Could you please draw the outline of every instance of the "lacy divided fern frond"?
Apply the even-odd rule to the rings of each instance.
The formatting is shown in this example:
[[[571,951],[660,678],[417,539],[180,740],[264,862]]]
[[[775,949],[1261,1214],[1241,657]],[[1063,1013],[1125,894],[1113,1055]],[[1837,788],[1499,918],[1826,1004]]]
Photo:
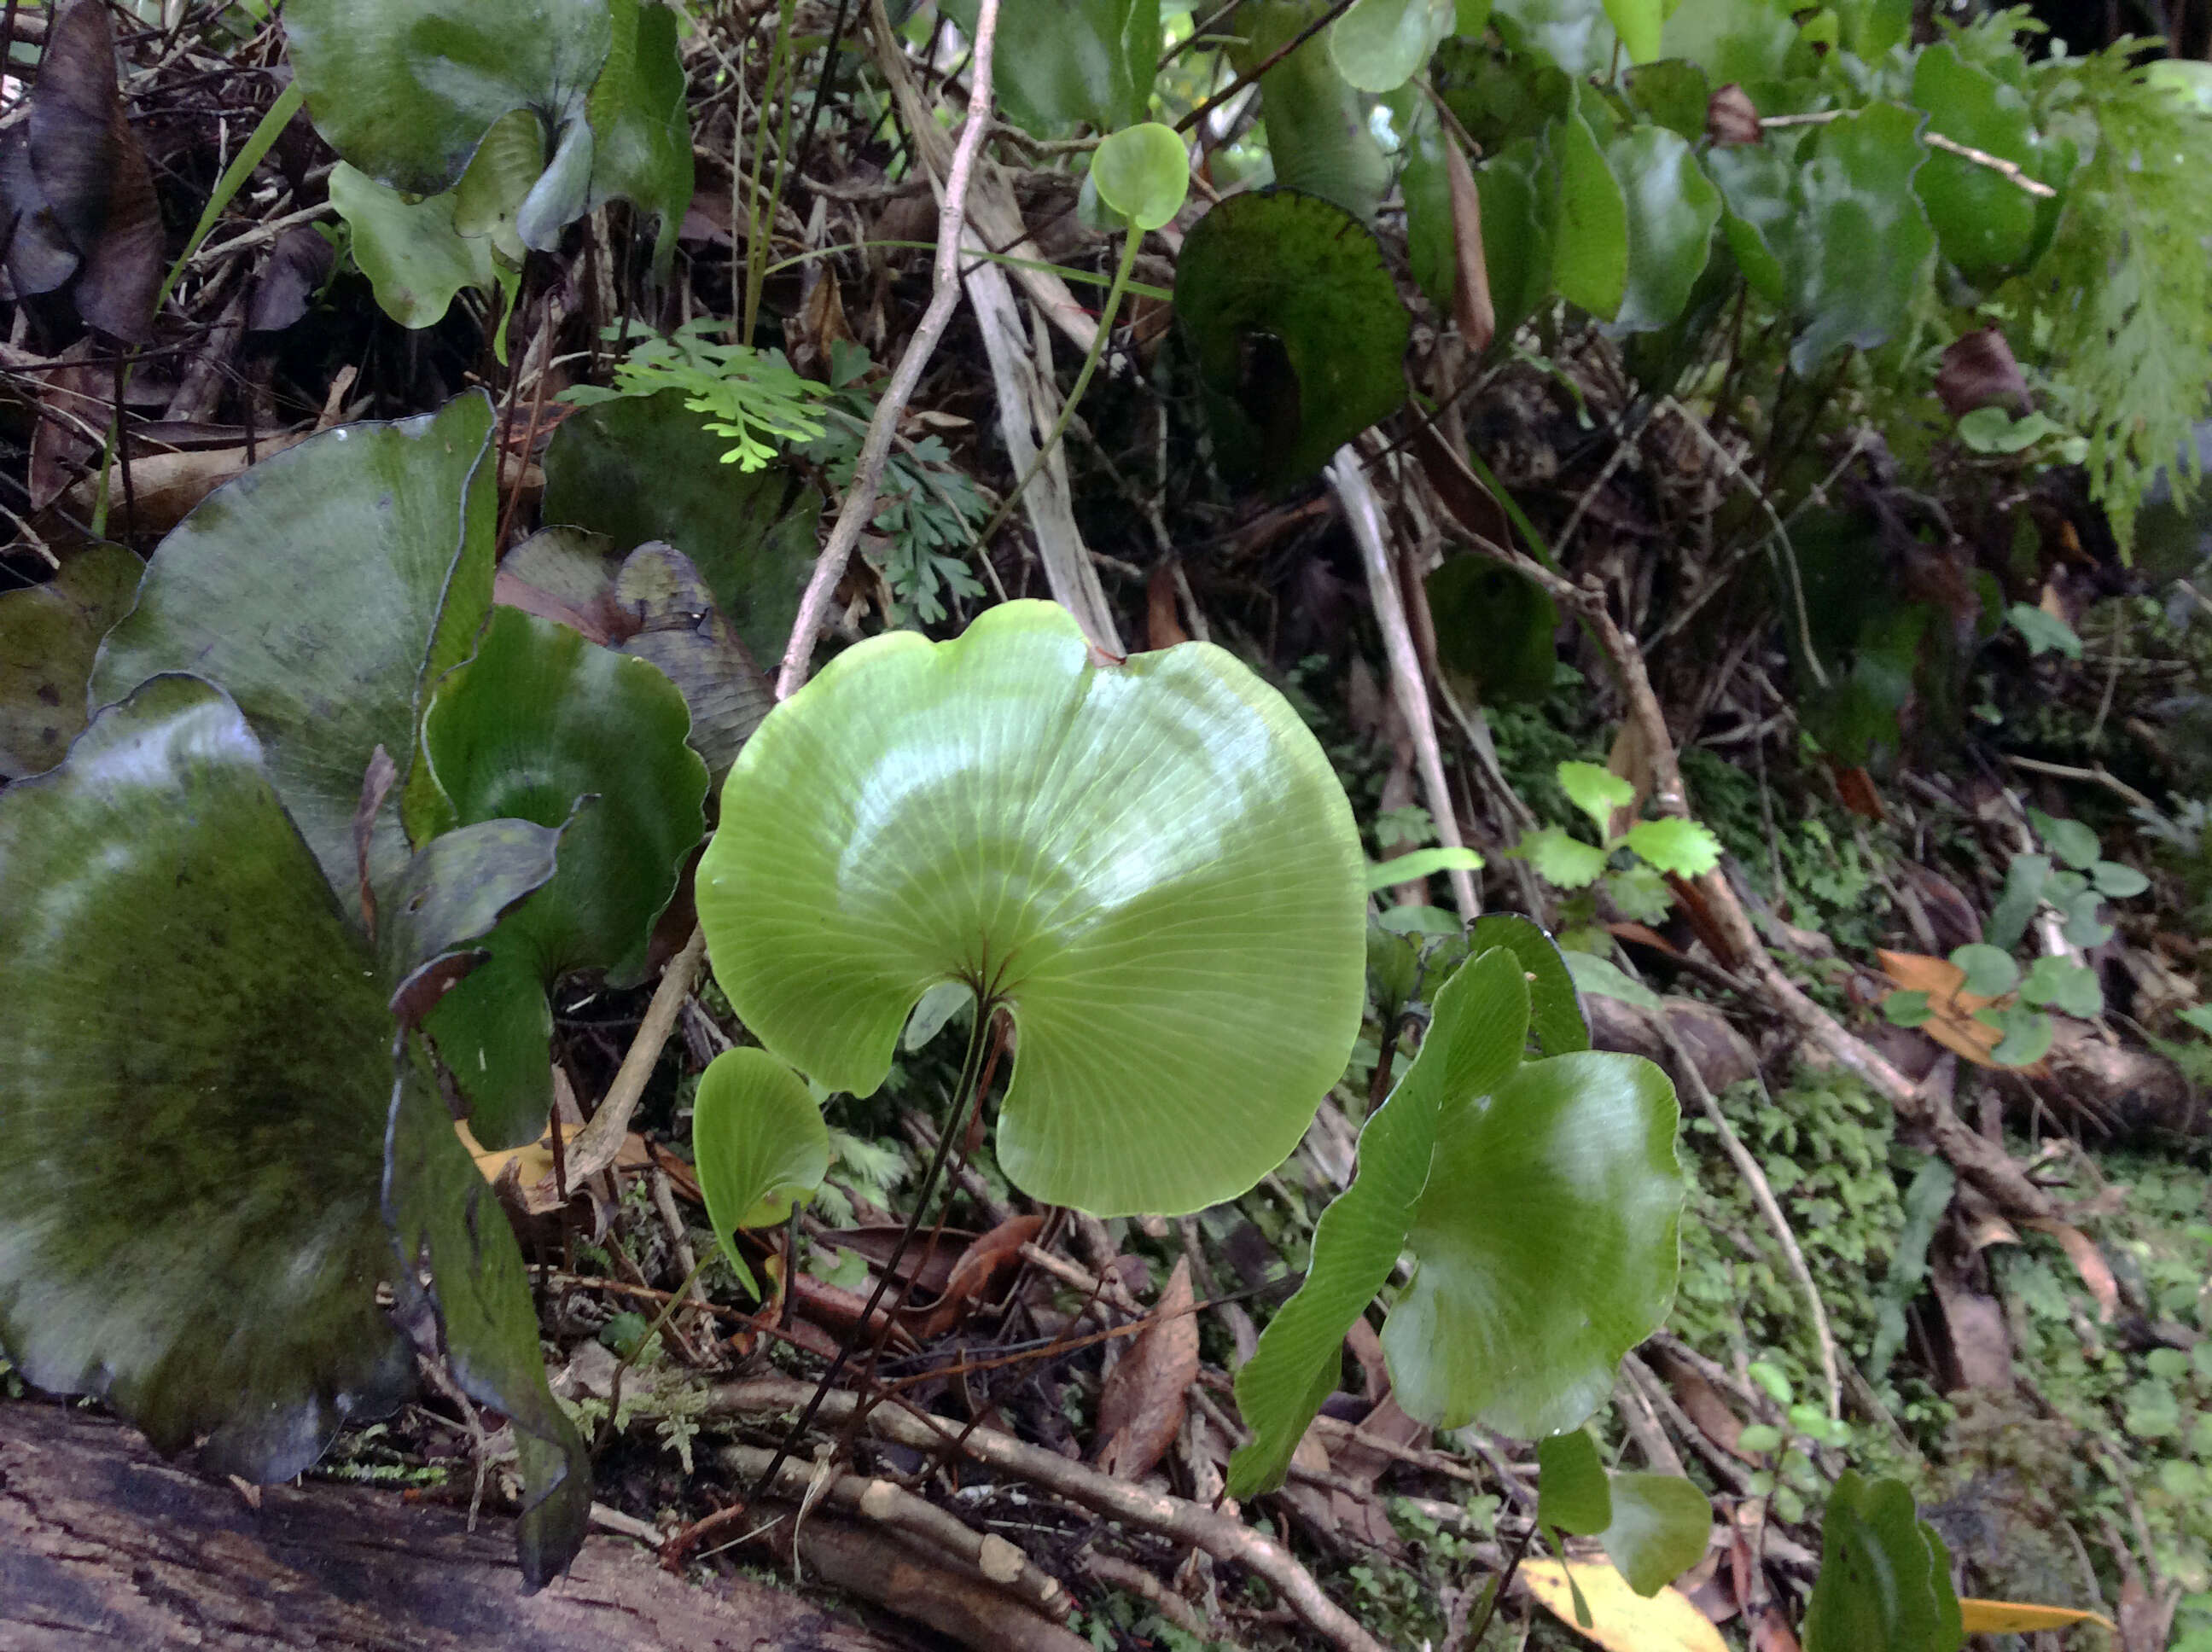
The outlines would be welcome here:
[[[2017,288],[2039,349],[2048,352],[2053,388],[2088,442],[2091,483],[2123,545],[2130,543],[2135,513],[2154,473],[2174,464],[2192,422],[2204,413],[2212,377],[2212,116],[2130,64],[2125,44],[2090,58],[2051,59],[2039,69],[2050,128],[2073,139],[2081,152],[2051,246]],[[2194,476],[2175,476],[2176,496],[2186,495]]]
[[[749,472],[759,470],[776,456],[777,446],[812,442],[824,434],[821,406],[831,393],[830,388],[793,371],[781,353],[731,343],[716,336],[727,324],[700,317],[665,336],[638,340],[615,366],[613,387],[578,386],[564,392],[561,399],[575,405],[588,405],[628,397],[648,397],[672,388],[684,392],[686,409],[707,416],[705,428],[737,444],[720,459]],[[617,330],[609,328],[606,337],[618,338]]]

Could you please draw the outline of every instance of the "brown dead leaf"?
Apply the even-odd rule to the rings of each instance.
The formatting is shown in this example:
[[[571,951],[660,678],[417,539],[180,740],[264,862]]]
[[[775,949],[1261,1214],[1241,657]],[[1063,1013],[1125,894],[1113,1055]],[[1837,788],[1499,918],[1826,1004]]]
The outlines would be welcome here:
[[[1946,1392],[1962,1388],[2001,1391],[2011,1388],[2014,1381],[2009,1333],[2001,1304],[1972,1284],[1958,1255],[1948,1245],[1938,1248],[1931,1257],[1927,1278],[1940,1311],[1940,1332],[1937,1363]]]
[[[145,149],[130,124],[118,86],[115,45],[104,0],[76,0],[52,24],[32,99],[27,148],[29,173],[53,222],[82,259],[76,292],[76,308],[88,323],[116,337],[140,343],[149,336],[162,270],[162,225]]]
[[[1869,771],[1862,766],[1845,768],[1827,758],[1827,763],[1837,787],[1839,799],[1849,811],[1860,817],[1878,823],[1887,819],[1886,807]]]
[[[1745,1424],[1717,1388],[1693,1366],[1659,1346],[1647,1350],[1649,1364],[1664,1383],[1686,1416],[1717,1445],[1755,1467],[1765,1462],[1761,1455],[1743,1450],[1739,1442]]]
[[[1456,261],[1454,295],[1454,318],[1470,355],[1479,355],[1490,346],[1496,332],[1496,314],[1487,276],[1479,191],[1468,161],[1455,137],[1448,131],[1443,136],[1446,170],[1451,203]]]
[[[2002,1039],[2001,1031],[1977,1019],[1974,1013],[1996,1000],[1960,991],[1966,973],[1945,958],[1878,950],[1877,957],[1886,975],[1899,990],[1926,993],[1930,1017],[1918,1029],[1939,1044],[1979,1066],[2011,1072],[1995,1060],[1991,1054]],[[2019,1071],[2039,1076],[2043,1064]]]
[[[1164,561],[1154,568],[1146,583],[1146,647],[1154,652],[1190,641],[1177,615],[1174,569]]]
[[[248,468],[248,450],[243,446],[132,456],[129,494],[135,507],[134,531],[142,536],[163,533],[174,527],[217,487],[237,477]],[[84,519],[91,514],[100,483],[96,473],[74,483],[60,496],[67,511]],[[256,462],[299,444],[307,433],[276,434],[258,442],[252,456]],[[108,467],[107,485],[111,507],[118,508],[126,494],[119,463]]]
[[[1187,1407],[1186,1394],[1199,1373],[1199,1339],[1188,1260],[1179,1260],[1159,1297],[1152,1321],[1133,1340],[1105,1382],[1099,1403],[1095,1436],[1099,1442],[1096,1461],[1103,1471],[1124,1480],[1138,1480],[1160,1461],[1179,1431]]]
[[[1012,1217],[977,1238],[957,1259],[951,1269],[937,1303],[930,1308],[915,1329],[918,1338],[925,1341],[939,1336],[957,1324],[972,1305],[985,1297],[997,1278],[1019,1263],[1022,1247],[1034,1241],[1043,1227],[1043,1218],[1035,1215]]]
[[[97,435],[109,423],[113,406],[107,393],[112,383],[110,366],[91,361],[93,341],[89,336],[76,341],[53,360],[57,364],[24,376],[39,386],[40,416],[32,434],[27,483],[33,510],[43,511],[84,471],[96,449]]]
[[[1738,82],[1728,82],[1713,92],[1709,99],[1706,131],[1712,142],[1717,146],[1742,146],[1763,143],[1764,131],[1760,118],[1753,102]]]
[[[2119,1295],[2115,1277],[2098,1246],[2081,1229],[2062,1223],[2044,1219],[2028,1219],[2026,1225],[2057,1238],[2098,1304],[2100,1322],[2112,1324],[2119,1306]]]
[[[2027,412],[2030,404],[2027,381],[2002,331],[1994,324],[1964,334],[1944,350],[1935,385],[1937,395],[1954,419],[1986,406],[1999,405],[2016,416]]]

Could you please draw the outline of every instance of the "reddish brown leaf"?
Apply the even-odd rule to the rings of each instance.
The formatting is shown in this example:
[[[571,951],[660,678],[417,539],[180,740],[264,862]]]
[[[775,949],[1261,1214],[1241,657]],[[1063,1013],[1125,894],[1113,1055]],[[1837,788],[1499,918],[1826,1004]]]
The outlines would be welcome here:
[[[1491,344],[1496,332],[1496,314],[1487,276],[1479,191],[1468,162],[1455,137],[1448,131],[1443,135],[1446,170],[1451,202],[1456,259],[1454,299],[1454,318],[1469,353],[1479,355]]]
[[[1887,818],[1886,808],[1869,774],[1863,766],[1844,767],[1826,758],[1829,768],[1837,786],[1839,799],[1849,811],[1863,818],[1879,823]]]
[[[2115,1277],[2095,1242],[2079,1229],[2065,1224],[2041,1219],[2029,1219],[2025,1224],[2057,1238],[2098,1303],[2100,1321],[2109,1325],[2116,1315],[2120,1302]]]
[[[1012,1218],[977,1238],[960,1256],[952,1267],[939,1297],[917,1326],[915,1333],[924,1341],[942,1334],[957,1322],[973,1303],[982,1299],[998,1277],[1018,1263],[1022,1246],[1034,1241],[1042,1227],[1042,1217],[1028,1215]]]
[[[1680,1409],[1716,1445],[1749,1463],[1759,1464],[1764,1461],[1759,1455],[1745,1451],[1739,1443],[1744,1424],[1720,1393],[1695,1367],[1656,1346],[1648,1351],[1649,1363],[1669,1390]]]
[[[1099,1442],[1096,1461],[1105,1472],[1133,1481],[1150,1471],[1168,1450],[1182,1424],[1187,1406],[1186,1394],[1199,1373],[1199,1339],[1188,1261],[1179,1260],[1161,1295],[1151,1324],[1135,1338],[1107,1380],[1100,1398],[1095,1436]]]
[[[1146,647],[1156,652],[1190,641],[1177,616],[1176,584],[1172,567],[1165,561],[1155,567],[1147,580]]]
[[[1763,143],[1763,127],[1756,108],[1740,84],[1729,82],[1712,93],[1708,101],[1707,133],[1716,145],[1739,146]]]
[[[1934,386],[1942,402],[1955,419],[1984,406],[2001,405],[2017,416],[2029,410],[2028,388],[2023,374],[2001,330],[1993,324],[1964,334],[1944,350]]]

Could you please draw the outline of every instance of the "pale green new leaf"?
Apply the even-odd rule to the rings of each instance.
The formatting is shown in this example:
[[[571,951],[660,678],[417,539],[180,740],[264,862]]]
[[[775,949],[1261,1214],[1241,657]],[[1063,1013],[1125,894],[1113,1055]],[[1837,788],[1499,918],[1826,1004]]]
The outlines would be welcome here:
[[[1608,859],[1605,851],[1572,837],[1563,827],[1547,826],[1527,832],[1514,852],[1528,859],[1539,876],[1557,888],[1571,890],[1587,887],[1604,873]]]
[[[1625,836],[1627,848],[1662,872],[1686,878],[1700,877],[1714,870],[1719,864],[1722,846],[1710,829],[1695,821],[1671,817],[1638,822]]]
[[[1484,1103],[1464,1106],[1442,1121],[1430,1177],[1410,1236],[1416,1272],[1381,1334],[1400,1404],[1413,1416],[1446,1427],[1474,1421],[1519,1437],[1538,1437],[1581,1424],[1609,1394],[1620,1357],[1662,1321],[1676,1285],[1678,1225],[1686,1183],[1674,1149],[1678,1115],[1672,1086],[1656,1066],[1640,1058],[1591,1052],[1525,1064]]]
[[[1349,1056],[1364,1005],[1364,860],[1350,811],[1323,752],[1290,706],[1225,652],[1195,643],[1099,667],[1071,616],[1050,603],[1018,601],[988,609],[958,641],[933,644],[905,631],[853,647],[765,720],[741,752],[723,791],[721,824],[700,866],[697,902],[715,973],[739,1016],[767,1048],[826,1086],[866,1096],[883,1083],[908,1012],[939,981],[961,980],[1013,1012],[1018,1053],[998,1122],[998,1160],[1011,1179],[1035,1197],[1108,1214],[1188,1211],[1239,1194],[1289,1153]]]
[[[1432,848],[1413,851],[1382,862],[1370,863],[1367,869],[1367,886],[1372,892],[1444,872],[1461,869],[1471,871],[1481,869],[1485,863],[1480,853],[1464,848]]]
[[[1571,802],[1592,821],[1601,838],[1610,838],[1613,813],[1633,802],[1636,790],[1629,780],[1601,766],[1583,762],[1569,761],[1557,765],[1558,783]]]
[[[748,1289],[759,1296],[758,1285],[734,1238],[734,1230],[774,1225],[820,1185],[830,1163],[830,1140],[821,1112],[804,1082],[786,1065],[759,1048],[740,1048],[719,1054],[700,1078],[692,1123],[694,1154],[708,1215],[723,1253]]]
[[[1516,958],[1499,947],[1465,963],[1436,994],[1430,1028],[1415,1060],[1361,1133],[1356,1180],[1322,1214],[1316,1226],[1306,1280],[1266,1327],[1254,1356],[1236,1375],[1239,1413],[1254,1437],[1231,1459],[1231,1493],[1244,1498],[1281,1484],[1292,1453],[1319,1407],[1337,1386],[1344,1337],[1396,1264],[1428,1173],[1439,1115],[1495,1089],[1519,1064],[1528,1022],[1528,993]]]
[[[1174,218],[1188,195],[1190,161],[1181,137],[1170,127],[1157,122],[1146,122],[1115,133],[1103,141],[1093,157],[1091,177],[1103,201],[1140,232],[1161,228]]]
[[[1379,94],[1395,91],[1419,73],[1439,43],[1455,30],[1454,0],[1358,0],[1329,27],[1330,58],[1346,82],[1361,91]]]

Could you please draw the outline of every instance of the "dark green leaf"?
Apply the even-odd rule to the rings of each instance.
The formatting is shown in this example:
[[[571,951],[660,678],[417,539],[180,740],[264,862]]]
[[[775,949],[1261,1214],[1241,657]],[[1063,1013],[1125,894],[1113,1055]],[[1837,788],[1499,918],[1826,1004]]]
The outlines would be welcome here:
[[[1322,1213],[1306,1280],[1266,1327],[1255,1353],[1236,1375],[1239,1412],[1254,1437],[1231,1457],[1230,1481],[1233,1494],[1243,1498],[1280,1485],[1293,1452],[1320,1406],[1338,1385],[1345,1335],[1395,1266],[1428,1174],[1440,1114],[1491,1092],[1520,1064],[1529,1002],[1516,958],[1501,947],[1465,963],[1436,995],[1431,1027],[1414,1060],[1360,1134],[1356,1180]]]
[[[1163,42],[1158,0],[1001,0],[996,47],[995,92],[1012,122],[1038,137],[1061,137],[1079,124],[1105,133],[1142,121]],[[972,39],[977,20],[977,0],[945,0],[944,12]]]
[[[365,771],[380,744],[404,764],[416,750],[419,708],[431,683],[467,655],[490,600],[496,489],[482,461],[494,417],[489,398],[479,391],[459,398],[436,414],[339,427],[264,460],[215,492],[161,544],[142,582],[137,608],[107,635],[93,676],[92,703],[110,704],[157,672],[188,669],[219,683],[238,703],[262,743],[271,779],[333,889],[353,890],[360,875],[353,829]],[[371,872],[377,882],[396,872],[407,852],[396,823],[386,819],[374,844]]]
[[[1625,331],[1651,331],[1667,325],[1680,314],[1707,261],[1714,228],[1721,215],[1721,195],[1698,165],[1688,140],[1662,126],[1638,125],[1620,135],[1607,146],[1605,155],[1626,203],[1627,248],[1626,285],[1614,323]]]
[[[2037,227],[2037,200],[2008,177],[1988,167],[1933,148],[1913,181],[1944,252],[1971,280],[1993,281],[2020,263],[2030,248]],[[1911,85],[1912,102],[1929,114],[1928,130],[2014,164],[2034,176],[2038,158],[2027,103],[2021,93],[1965,60],[1953,43],[1941,40],[1919,52]]]
[[[755,661],[781,659],[815,554],[821,496],[793,473],[775,465],[750,472],[720,462],[728,441],[707,431],[701,416],[686,410],[680,389],[642,398],[623,398],[587,407],[565,420],[546,451],[544,521],[579,526],[609,538],[619,553],[653,541],[665,542],[690,558]]]
[[[1106,1213],[1188,1211],[1242,1193],[1291,1150],[1349,1055],[1364,1010],[1364,859],[1347,804],[1322,750],[1288,704],[1223,650],[1193,643],[1101,668],[1064,608],[1032,600],[988,608],[958,641],[933,644],[912,631],[883,635],[850,648],[769,716],[742,751],[723,790],[721,823],[700,865],[696,898],[716,976],[750,1031],[821,1085],[866,1096],[883,1083],[912,1007],[939,981],[960,980],[1012,1010],[1020,1051],[997,1123],[997,1157],[1011,1181],[1037,1198]]]
[[[2009,862],[2005,887],[1984,928],[1984,938],[1990,944],[2008,951],[2018,945],[2044,897],[2045,883],[2051,872],[2051,859],[2043,855],[2017,854]]]
[[[1893,991],[1882,998],[1881,1005],[1886,1019],[1894,1025],[1909,1028],[1922,1026],[1931,1017],[1930,994],[1927,990]]]
[[[70,556],[50,583],[0,595],[0,780],[20,779],[56,766],[88,719],[87,690],[100,637],[131,606],[144,564],[120,544],[97,544]]]
[[[1512,571],[1480,556],[1449,557],[1425,581],[1441,663],[1473,678],[1483,703],[1541,701],[1552,689],[1557,656],[1554,637],[1559,622],[1556,605],[1541,588]]]
[[[694,191],[695,173],[684,70],[680,53],[678,14],[673,8],[641,0],[619,0],[611,8],[614,39],[608,65],[592,92],[588,118],[596,139],[589,205],[614,197],[628,199],[644,215],[659,219],[653,263],[658,279],[665,280],[672,265],[680,228]],[[616,61],[627,52],[633,60],[628,73],[615,80]],[[623,39],[634,29],[634,47]]]
[[[370,281],[380,308],[401,325],[416,330],[433,325],[445,316],[455,295],[465,288],[491,288],[497,275],[492,236],[465,237],[456,227],[457,195],[451,191],[415,201],[341,161],[332,170],[328,185],[331,204],[350,229],[353,256]]]
[[[424,721],[423,745],[445,815],[410,823],[418,833],[507,817],[551,826],[568,822],[582,798],[596,799],[568,829],[555,878],[502,923],[485,943],[491,957],[452,992],[424,1023],[440,1055],[474,1105],[471,1129],[488,1150],[525,1145],[541,1134],[552,1096],[546,987],[562,974],[601,969],[615,986],[632,985],[643,975],[653,924],[673,893],[679,869],[704,832],[705,764],[684,743],[690,720],[681,695],[653,666],[589,643],[572,630],[511,609],[496,609],[476,657],[441,682]]]
[[[233,703],[201,679],[168,674],[97,716],[60,768],[0,792],[0,1155],[10,1167],[9,1198],[0,1205],[0,1345],[25,1378],[50,1391],[99,1394],[167,1452],[208,1436],[203,1459],[218,1471],[277,1482],[311,1465],[343,1421],[390,1412],[410,1389],[412,1356],[376,1307],[373,1286],[394,1272],[389,1237],[379,1213],[391,1029],[384,993],[264,770],[261,749]]]
[[[1539,1522],[1571,1535],[1589,1536],[1605,1531],[1613,1520],[1613,1509],[1607,1474],[1590,1436],[1578,1427],[1542,1439],[1539,1445]]]
[[[2112,938],[2114,930],[2102,918],[2102,899],[2093,889],[2073,896],[2065,902],[2065,917],[2061,933],[2070,946],[2085,949],[2100,945]]]
[[[528,1280],[512,1227],[494,1192],[462,1146],[434,1083],[421,1065],[404,1058],[390,1096],[384,1212],[405,1266],[399,1283],[404,1299],[423,1260],[430,1268],[441,1345],[455,1381],[472,1399],[506,1415],[512,1425],[526,1492],[516,1534],[525,1592],[535,1592],[564,1571],[583,1544],[591,1504],[591,1468],[576,1430],[548,1389]]]
[[[1962,992],[1982,998],[1996,998],[2012,991],[2021,977],[2018,966],[2008,952],[1993,945],[1977,943],[1960,947],[1951,953],[1948,961],[1963,972]]]
[[[1705,137],[1712,86],[1703,70],[1694,62],[1678,57],[1643,64],[1629,70],[1623,87],[1629,103],[1659,125],[1695,143]]]
[[[1534,139],[1521,139],[1488,161],[1474,173],[1480,202],[1486,266],[1499,339],[1505,340],[1550,297],[1553,289],[1555,228],[1549,209],[1548,171]]]
[[[454,185],[490,125],[514,109],[536,110],[554,139],[555,156],[520,213],[520,234],[528,244],[550,250],[561,226],[584,210],[594,147],[586,114],[587,99],[614,43],[607,0],[382,0],[367,6],[352,0],[295,0],[284,9],[289,51],[314,125],[342,159],[384,184],[414,196],[433,196]]]
[[[1316,36],[1279,60],[1261,77],[1261,103],[1275,184],[1334,203],[1363,224],[1370,223],[1389,181],[1389,166],[1368,123],[1366,100],[1337,73],[1326,37]],[[1255,0],[1240,9],[1237,30],[1246,42],[1230,54],[1240,72],[1256,67],[1326,12],[1328,0]]]
[[[2142,894],[2150,885],[2147,876],[2134,867],[2114,861],[2099,859],[2090,867],[2094,886],[2100,894],[2112,899],[2124,899]]]
[[[1990,1053],[1991,1059],[2002,1066],[2017,1067],[2033,1066],[2049,1052],[2056,1031],[2048,1016],[2015,1003],[1999,1011],[1985,1010],[1978,1013],[1985,1017],[1994,1015],[2003,1036]]]
[[[1805,1613],[1805,1652],[1858,1652],[1878,1648],[1886,1652],[1956,1652],[1964,1641],[1963,1625],[1949,1574],[1948,1552],[1931,1526],[1917,1519],[1910,1491],[1897,1480],[1869,1481],[1846,1469],[1831,1491],[1824,1520],[1821,1569]]]
[[[1473,1421],[1522,1437],[1537,1437],[1581,1424],[1610,1393],[1619,1358],[1662,1321],[1675,1289],[1677,1230],[1685,1182],[1674,1151],[1677,1114],[1672,1087],[1656,1066],[1637,1057],[1588,1053],[1523,1065],[1485,1104],[1464,1106],[1443,1119],[1430,1175],[1409,1240],[1416,1270],[1382,1333],[1400,1404],[1413,1416],[1447,1427]]]
[[[1911,184],[1927,152],[1918,140],[1917,112],[1893,103],[1873,103],[1815,130],[1797,179],[1803,210],[1793,271],[1793,305],[1803,325],[1792,348],[1792,362],[1801,373],[1844,343],[1869,349],[1892,337],[1914,305],[1935,241],[1927,217]]]
[[[2023,1002],[2033,1007],[2054,1007],[2068,1014],[2087,1020],[2102,1014],[2105,1002],[2096,971],[2064,957],[2052,956],[2036,959],[2020,990]]]
[[[1607,1553],[1632,1588],[1639,1595],[1651,1596],[1698,1564],[1708,1549],[1714,1515],[1710,1501],[1696,1485],[1679,1475],[1626,1473],[1611,1476],[1611,1521],[1601,1534]]]
[[[515,819],[495,819],[441,835],[424,845],[390,887],[377,892],[375,940],[381,980],[393,989],[395,1013],[410,1028],[482,954],[473,951],[458,960],[456,951],[487,935],[515,904],[548,883],[555,872],[562,829]]]
[[[1601,319],[1611,320],[1619,312],[1626,290],[1629,257],[1627,208],[1620,183],[1607,163],[1605,151],[1578,107],[1555,122],[1546,136],[1558,214],[1553,277],[1561,295]]]
[[[1511,950],[1519,962],[1530,993],[1531,1029],[1541,1054],[1552,1057],[1589,1050],[1589,1035],[1569,969],[1558,944],[1536,922],[1517,914],[1492,914],[1479,919],[1467,936],[1469,956],[1496,946]]]
[[[1273,191],[1234,197],[1210,211],[1188,235],[1176,273],[1175,306],[1196,355],[1222,468],[1279,486],[1311,477],[1347,440],[1395,410],[1405,398],[1402,360],[1410,338],[1410,321],[1372,236],[1339,207],[1313,197]]]

